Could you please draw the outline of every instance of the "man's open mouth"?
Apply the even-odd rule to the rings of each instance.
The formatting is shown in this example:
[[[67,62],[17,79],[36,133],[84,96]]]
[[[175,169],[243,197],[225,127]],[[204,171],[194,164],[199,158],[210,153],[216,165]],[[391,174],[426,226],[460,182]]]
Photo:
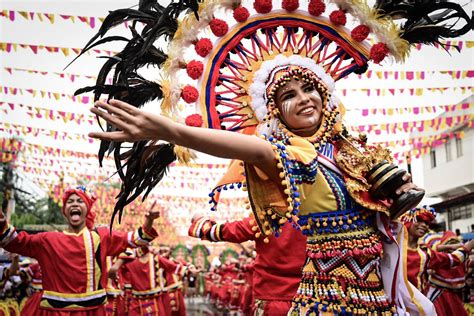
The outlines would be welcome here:
[[[73,220],[79,220],[82,214],[83,213],[79,210],[75,209],[70,211],[70,218]]]

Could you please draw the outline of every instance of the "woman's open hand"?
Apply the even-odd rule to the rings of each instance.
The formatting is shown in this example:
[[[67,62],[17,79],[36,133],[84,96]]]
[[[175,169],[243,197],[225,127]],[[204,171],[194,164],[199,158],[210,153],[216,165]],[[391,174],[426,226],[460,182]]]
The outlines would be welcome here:
[[[117,100],[110,100],[109,103],[102,101],[97,101],[91,111],[111,124],[116,127],[119,131],[107,132],[95,132],[89,133],[90,137],[108,141],[125,142],[134,142],[142,140],[150,140],[159,139],[169,141],[172,137],[174,126],[178,124],[167,118],[142,111],[127,103]]]

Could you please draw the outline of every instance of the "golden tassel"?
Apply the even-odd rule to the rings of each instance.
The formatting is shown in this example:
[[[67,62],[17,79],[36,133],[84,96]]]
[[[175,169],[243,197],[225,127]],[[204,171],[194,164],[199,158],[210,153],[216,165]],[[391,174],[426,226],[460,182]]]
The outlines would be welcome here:
[[[343,118],[345,114],[346,111],[344,106],[341,101],[338,106],[339,115],[339,119],[333,126],[333,134],[336,135],[340,134],[343,130]]]
[[[176,145],[174,148],[174,152],[180,164],[188,165],[191,161],[192,160],[196,158],[196,155],[188,149],[188,148]]]
[[[167,116],[169,117],[169,113],[170,115],[172,109],[171,98],[170,82],[166,80],[164,80],[160,83],[163,93],[163,97],[162,101],[161,106],[162,115]]]

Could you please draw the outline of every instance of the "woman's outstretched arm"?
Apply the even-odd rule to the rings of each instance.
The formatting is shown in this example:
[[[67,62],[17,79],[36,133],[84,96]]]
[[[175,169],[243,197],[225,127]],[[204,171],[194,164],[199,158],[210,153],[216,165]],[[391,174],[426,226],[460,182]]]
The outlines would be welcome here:
[[[273,151],[270,144],[261,138],[233,132],[211,129],[191,127],[177,123],[165,117],[142,111],[124,102],[112,99],[109,104],[99,100],[91,110],[91,112],[101,117],[119,129],[121,131],[109,132],[93,132],[88,136],[104,140],[133,142],[141,140],[151,140],[158,139],[189,148],[211,155],[224,158],[241,160],[256,166],[273,178],[278,175]]]

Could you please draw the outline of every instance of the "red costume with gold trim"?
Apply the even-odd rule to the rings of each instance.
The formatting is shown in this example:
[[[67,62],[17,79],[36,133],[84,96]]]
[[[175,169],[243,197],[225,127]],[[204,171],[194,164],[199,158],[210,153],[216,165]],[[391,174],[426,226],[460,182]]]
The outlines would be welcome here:
[[[429,270],[433,271],[433,275],[437,276],[441,273],[445,276],[451,271],[455,274],[459,274],[459,269],[466,269],[463,265],[469,255],[467,249],[462,246],[450,253],[440,252],[433,249],[424,244],[420,244],[416,249],[407,248],[407,276],[409,281],[415,286],[433,302],[438,316],[447,316],[451,315],[464,316],[468,315],[461,300],[456,294],[449,291],[444,291],[436,285],[428,272]],[[401,220],[409,230],[413,223],[422,221],[428,224],[434,221],[436,214],[433,208],[426,206],[414,209],[401,216]],[[429,238],[424,240],[430,241]]]
[[[123,287],[124,289],[123,282],[122,270],[120,268],[117,274],[117,280],[112,280],[111,278],[107,278],[107,284],[106,288],[107,298],[107,302],[105,306],[105,311],[107,316],[123,316],[127,314],[125,307],[125,301]],[[106,271],[108,272],[114,263],[114,258],[109,256],[106,261]]]
[[[31,296],[27,298],[23,306],[21,311],[22,315],[30,315],[34,314],[34,311],[37,310],[41,301],[42,293],[42,277],[41,268],[38,263],[34,263],[29,265],[26,271],[27,274],[30,279]]]
[[[255,241],[257,256],[254,263],[253,280],[253,299],[265,302],[265,315],[286,315],[291,305],[291,301],[297,290],[301,276],[301,268],[304,263],[305,257],[306,237],[288,224],[282,227],[282,231],[278,237],[271,235],[268,243],[264,243],[264,237],[255,238],[254,225],[252,217],[247,217],[242,220],[223,224],[217,224],[207,219],[202,218],[195,221],[189,230],[189,235],[207,240],[239,243],[251,240]]]
[[[159,258],[150,252],[143,253],[141,249],[140,254],[132,261],[126,263],[123,267],[124,282],[131,288],[131,296],[129,302],[129,313],[133,315],[155,315],[164,316],[168,314],[162,300],[162,284],[159,271],[160,267]]]
[[[117,255],[128,247],[146,244],[158,235],[156,231],[148,232],[141,228],[134,232],[115,232],[110,233],[108,228],[102,228],[92,231],[86,228],[77,234],[62,232],[49,232],[30,235],[25,232],[17,233],[13,226],[4,224],[1,243],[2,247],[12,252],[37,259],[43,273],[43,294],[37,315],[69,315],[73,312],[78,315],[105,315],[103,305],[106,300],[105,286],[107,277],[101,268],[105,266],[106,257],[110,255]]]
[[[80,197],[87,207],[85,227],[79,233],[59,232],[47,232],[31,235],[24,232],[17,233],[13,226],[4,221],[0,225],[0,246],[6,250],[36,259],[41,268],[43,278],[42,282],[43,290],[38,309],[33,314],[43,316],[72,315],[76,316],[89,315],[105,315],[106,290],[107,274],[105,270],[107,256],[116,256],[122,252],[128,247],[136,247],[145,246],[157,236],[157,232],[153,229],[149,232],[142,226],[134,232],[110,232],[109,228],[101,227],[93,229],[95,213],[91,209],[96,199],[93,195],[89,195],[87,190],[83,185],[73,188],[68,188],[63,195],[63,208],[61,212],[65,213],[65,204],[69,197],[74,194]]]
[[[184,300],[184,296],[182,292],[183,284],[182,280],[187,271],[187,266],[181,263],[175,262],[160,255],[160,265],[163,281],[163,301],[165,305],[170,311],[169,315],[178,316],[186,316],[186,308]]]

